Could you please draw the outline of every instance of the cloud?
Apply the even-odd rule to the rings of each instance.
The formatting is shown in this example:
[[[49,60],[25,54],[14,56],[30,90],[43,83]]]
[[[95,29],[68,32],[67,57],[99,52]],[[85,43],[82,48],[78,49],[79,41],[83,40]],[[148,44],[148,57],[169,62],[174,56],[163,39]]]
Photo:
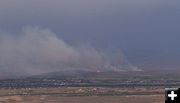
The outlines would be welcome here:
[[[97,71],[97,70],[104,71],[104,70],[109,71],[119,71],[129,69],[133,70],[137,69],[137,68],[131,65],[125,60],[123,55],[122,52],[116,53],[119,55],[114,56],[114,57],[107,53],[96,50],[96,49],[89,45],[85,45],[85,44],[73,46],[66,43],[60,38],[56,37],[56,34],[47,29],[43,29],[36,27],[27,27],[22,30],[22,31],[21,35],[10,35],[5,33],[1,33],[0,38],[0,70],[3,76],[4,75],[33,75],[50,72],[56,71],[67,70],[67,71],[71,70],[75,71],[76,70]]]

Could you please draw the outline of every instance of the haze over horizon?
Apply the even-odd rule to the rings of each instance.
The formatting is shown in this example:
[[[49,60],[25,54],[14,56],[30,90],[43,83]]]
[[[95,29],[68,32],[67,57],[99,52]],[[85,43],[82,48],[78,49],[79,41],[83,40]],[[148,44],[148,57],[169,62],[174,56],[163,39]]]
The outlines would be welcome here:
[[[33,27],[40,27],[42,31],[47,29],[51,32],[60,40],[67,45],[74,48],[74,45],[89,44],[95,49],[104,51],[113,54],[113,51],[120,49],[125,56],[127,61],[134,66],[144,70],[156,70],[179,71],[180,65],[179,63],[180,59],[180,50],[179,46],[180,42],[179,37],[180,39],[180,0],[150,0],[103,0],[55,0],[51,1],[47,0],[30,0],[26,1],[22,0],[1,0],[0,3],[0,52],[0,71],[4,71],[6,69],[1,65],[4,65],[5,60],[4,60],[2,51],[12,50],[14,42],[10,43],[12,45],[8,46],[12,49],[7,48],[6,42],[12,41],[8,39],[4,39],[5,35],[10,35],[10,38],[21,38],[25,35],[22,33],[22,29],[28,26]],[[6,59],[13,58],[15,59],[17,58],[11,56],[11,52]],[[41,36],[36,36],[42,40]],[[56,60],[51,58],[51,60]],[[97,63],[93,63],[94,65]]]

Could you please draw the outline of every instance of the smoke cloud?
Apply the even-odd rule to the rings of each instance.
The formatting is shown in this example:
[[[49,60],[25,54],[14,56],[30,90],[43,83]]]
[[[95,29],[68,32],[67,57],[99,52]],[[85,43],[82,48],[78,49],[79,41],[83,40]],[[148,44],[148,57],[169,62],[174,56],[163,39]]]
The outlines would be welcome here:
[[[60,38],[56,37],[54,33],[47,29],[41,29],[37,27],[27,27],[22,30],[22,31],[21,35],[10,35],[5,33],[1,33],[0,36],[0,69],[1,73],[0,74],[1,76],[5,76],[10,75],[8,76],[25,75],[33,75],[50,72],[57,71],[66,70],[70,70],[74,71],[76,70],[97,71],[114,71],[135,70],[139,70],[138,68],[134,66],[127,62],[121,52],[111,55],[105,52],[99,51],[89,45],[79,45],[73,46],[66,43]]]

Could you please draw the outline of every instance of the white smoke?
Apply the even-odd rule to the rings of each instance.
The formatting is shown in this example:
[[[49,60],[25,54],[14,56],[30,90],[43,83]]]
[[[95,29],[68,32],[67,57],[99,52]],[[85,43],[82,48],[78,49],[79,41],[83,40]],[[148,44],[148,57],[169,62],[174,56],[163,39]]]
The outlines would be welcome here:
[[[63,70],[73,70],[104,71],[104,70],[111,71],[120,71],[129,69],[130,70],[139,70],[134,66],[130,65],[124,58],[123,54],[120,52],[115,56],[109,56],[107,53],[98,51],[94,48],[88,45],[74,46],[69,45],[55,35],[54,33],[47,29],[41,29],[37,27],[26,27],[28,28],[24,28],[22,34],[17,36],[10,35],[2,33],[0,35],[0,68],[1,74],[7,75],[19,75],[26,74],[30,75]]]

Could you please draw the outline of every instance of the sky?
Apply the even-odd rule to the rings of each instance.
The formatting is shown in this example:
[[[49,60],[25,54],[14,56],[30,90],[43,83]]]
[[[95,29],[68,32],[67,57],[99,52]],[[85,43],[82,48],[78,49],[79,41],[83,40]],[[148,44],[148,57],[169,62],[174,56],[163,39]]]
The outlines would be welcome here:
[[[177,70],[180,66],[178,62],[180,59],[180,50],[179,46],[180,42],[179,40],[180,36],[180,0],[0,0],[0,32],[10,34],[16,37],[21,37],[23,29],[28,26],[44,28],[49,30],[53,32],[57,37],[62,39],[69,45],[75,45],[84,43],[91,44],[95,48],[106,51],[110,51],[118,49],[121,49],[128,60],[133,64],[141,68],[146,69],[152,69]]]

